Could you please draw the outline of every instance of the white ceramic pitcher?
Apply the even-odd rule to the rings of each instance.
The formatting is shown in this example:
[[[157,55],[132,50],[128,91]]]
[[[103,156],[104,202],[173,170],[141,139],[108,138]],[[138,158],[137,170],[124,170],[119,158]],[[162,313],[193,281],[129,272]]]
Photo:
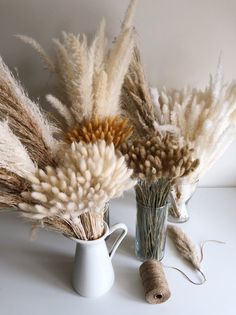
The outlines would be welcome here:
[[[114,225],[109,229],[106,223],[104,223],[105,227],[105,231],[103,236],[97,240],[89,241],[78,240],[73,238],[76,243],[76,251],[75,255],[74,268],[72,278],[72,283],[74,288],[76,292],[85,297],[97,297],[102,295],[106,293],[112,286],[114,282],[114,272],[111,260],[114,254],[121,242],[127,234],[127,226],[121,223]],[[111,247],[109,252],[107,248],[106,241],[107,237],[117,230],[121,230],[121,232]]]

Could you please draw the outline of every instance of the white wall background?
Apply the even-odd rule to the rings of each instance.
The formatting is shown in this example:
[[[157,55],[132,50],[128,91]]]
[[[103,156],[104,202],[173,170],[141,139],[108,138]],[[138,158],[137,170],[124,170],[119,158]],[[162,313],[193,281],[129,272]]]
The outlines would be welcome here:
[[[182,87],[187,84],[195,84],[201,86],[207,82],[210,73],[215,71],[220,50],[223,52],[223,62],[226,81],[236,77],[236,0],[139,0],[135,22],[146,71],[151,84],[158,86]],[[52,47],[50,38],[59,36],[61,30],[78,33],[84,32],[91,36],[102,17],[106,17],[109,37],[111,39],[117,34],[123,14],[129,0],[120,1],[116,0],[0,0],[0,53],[11,69],[17,68],[21,80],[33,98],[39,97],[42,104],[46,105],[44,99],[45,92],[50,91],[53,83],[47,72],[43,70],[39,59],[33,51],[12,36],[17,33],[29,35],[35,38],[50,52]],[[236,186],[236,141],[201,181],[201,186]]]

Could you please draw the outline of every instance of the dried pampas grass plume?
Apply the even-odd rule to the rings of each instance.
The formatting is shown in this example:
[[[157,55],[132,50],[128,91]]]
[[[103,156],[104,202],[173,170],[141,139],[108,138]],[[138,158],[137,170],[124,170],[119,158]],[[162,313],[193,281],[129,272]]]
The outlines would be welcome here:
[[[33,162],[30,158],[28,153],[26,149],[17,137],[13,133],[9,126],[7,121],[0,122],[0,154],[1,158],[0,161],[0,168],[4,169],[15,174],[24,178],[29,174],[33,173],[35,170],[35,166]]]
[[[88,121],[86,120],[76,127],[76,126],[67,133],[66,138],[69,142],[76,142],[83,141],[87,143],[91,142],[93,143],[99,140],[105,140],[107,144],[114,144],[115,148],[117,148],[128,139],[131,135],[133,131],[133,127],[129,125],[128,119],[122,118],[118,115],[117,116],[109,117],[102,119],[97,118],[99,117],[94,117]]]
[[[140,54],[137,45],[134,49],[130,65],[124,81],[122,92],[122,108],[125,114],[132,122],[135,127],[136,134],[143,135],[154,131],[154,113],[152,101],[149,89],[140,58]]]
[[[174,243],[180,254],[193,265],[193,267],[199,271],[200,271],[201,265],[200,267],[201,261],[197,249],[195,245],[189,237],[179,228],[173,225],[168,225],[168,234]]]
[[[201,263],[203,258],[203,249],[204,243],[209,241],[204,241],[201,247],[201,253],[202,255],[199,255],[198,251],[195,244],[193,242],[189,237],[189,236],[184,233],[182,229],[173,225],[168,225],[168,229],[167,227],[169,237],[171,238],[174,244],[180,255],[188,261],[193,267],[196,270],[200,273],[202,277],[202,281],[200,282],[195,282],[190,279],[183,271],[178,268],[171,266],[166,266],[173,269],[174,269],[178,271],[183,275],[193,284],[197,285],[201,285],[205,283],[206,282],[206,278],[204,274],[201,270]],[[212,242],[216,242],[223,243],[221,242],[212,240],[214,241]]]
[[[136,0],[131,0],[122,25],[121,31],[110,50],[107,47],[107,39],[105,35],[105,22],[102,21],[90,46],[85,35],[76,36],[70,33],[63,32],[61,41],[57,39],[53,40],[56,53],[56,59],[52,62],[41,47],[38,42],[29,37],[18,35],[21,40],[31,46],[38,51],[47,67],[55,73],[61,84],[61,90],[65,90],[65,101],[60,101],[55,98],[50,98],[50,102],[65,118],[71,128],[75,122],[79,124],[85,120],[90,120],[93,114],[97,115],[101,119],[110,116],[114,116],[119,112],[121,88],[131,59],[133,48],[133,34],[132,21],[136,4]],[[65,110],[64,102],[68,108]]]
[[[58,129],[52,124],[48,122],[40,110],[37,104],[31,101],[27,96],[20,85],[11,74],[9,70],[0,57],[0,120],[7,120],[10,129],[1,123],[1,128],[6,128],[5,132],[7,132],[9,137],[9,129],[14,134],[26,149],[31,159],[42,168],[50,164],[54,164],[54,160],[53,155],[57,148],[58,143],[54,137],[54,133],[58,132]],[[9,146],[13,145],[13,144],[9,139]]]

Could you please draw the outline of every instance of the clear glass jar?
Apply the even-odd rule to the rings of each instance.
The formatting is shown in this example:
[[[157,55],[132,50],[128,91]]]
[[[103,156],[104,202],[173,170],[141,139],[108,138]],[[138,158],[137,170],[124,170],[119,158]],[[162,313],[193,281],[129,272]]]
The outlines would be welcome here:
[[[179,182],[174,185],[170,195],[170,201],[171,205],[169,210],[168,221],[174,223],[183,223],[189,220],[188,202],[189,202],[195,191],[197,187],[198,183],[198,181],[194,181],[193,183],[189,183],[183,182]]]
[[[136,233],[135,250],[137,258],[142,261],[149,259],[155,259],[161,261],[164,255],[166,239],[167,229],[167,222],[169,203],[164,206],[157,208],[146,207],[138,203],[137,204],[137,210]]]

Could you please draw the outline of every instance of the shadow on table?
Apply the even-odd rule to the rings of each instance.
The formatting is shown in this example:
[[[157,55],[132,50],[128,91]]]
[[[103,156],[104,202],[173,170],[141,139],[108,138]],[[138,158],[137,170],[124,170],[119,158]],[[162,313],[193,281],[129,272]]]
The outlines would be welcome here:
[[[18,247],[13,244],[6,246],[8,247],[1,248],[3,244],[0,244],[0,252],[4,252],[4,255],[1,255],[0,263],[3,268],[11,269],[11,271],[14,275],[14,273],[23,274],[27,278],[34,278],[40,283],[44,283],[51,286],[61,289],[70,293],[77,294],[73,290],[71,284],[71,277],[73,265],[73,256],[66,254],[61,253],[56,251],[48,250],[48,248],[32,248],[34,247],[26,248]]]
[[[133,235],[127,234],[120,247],[119,252],[124,255],[131,257],[135,257],[135,239]]]
[[[145,301],[144,298],[144,294],[141,280],[139,276],[139,271],[137,267],[135,267],[119,266],[118,271],[116,276],[115,285],[117,289],[118,287],[119,293],[119,294],[126,298],[126,299],[131,300],[142,303]]]

